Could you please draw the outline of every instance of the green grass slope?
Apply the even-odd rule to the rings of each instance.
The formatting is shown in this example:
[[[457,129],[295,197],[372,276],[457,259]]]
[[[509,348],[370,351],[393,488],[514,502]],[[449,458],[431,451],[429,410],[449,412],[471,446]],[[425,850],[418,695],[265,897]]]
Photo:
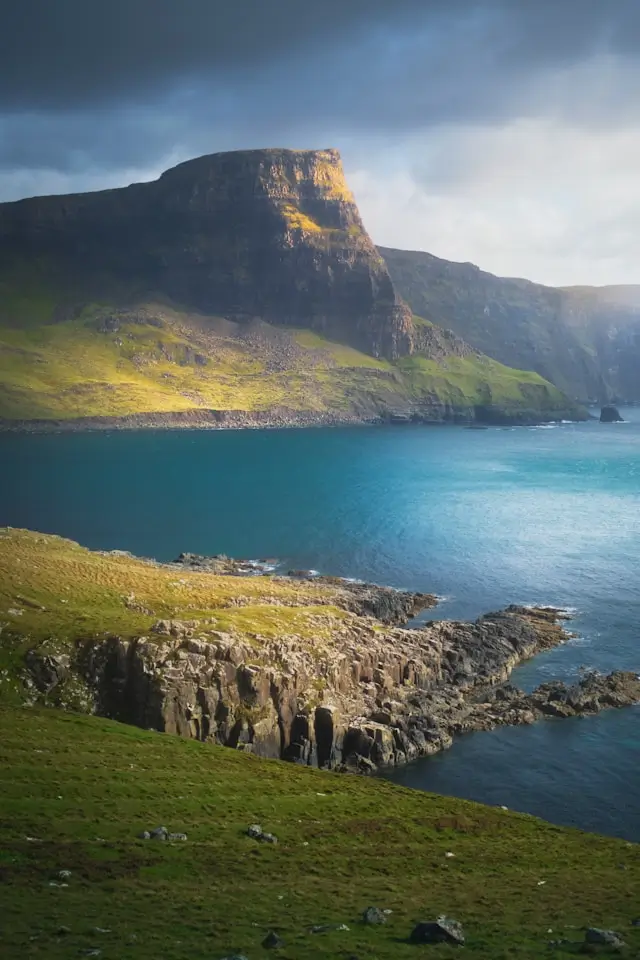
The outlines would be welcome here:
[[[511,369],[473,352],[464,357],[414,358],[391,362],[378,359],[305,330],[279,328],[259,322],[243,323],[185,312],[164,303],[146,303],[129,310],[94,304],[72,309],[55,307],[55,300],[36,287],[32,301],[0,283],[0,420],[71,420],[82,417],[122,417],[134,414],[181,414],[212,410],[268,413],[281,407],[302,413],[368,417],[417,407],[435,408],[444,402],[463,412],[481,403],[511,414],[554,416],[579,415],[562,394],[538,375]]]
[[[635,845],[551,826],[534,818],[346,775],[324,773],[91,718],[46,711],[0,708],[0,868],[3,920],[3,958],[99,956],[107,960],[214,958],[240,953],[251,959],[269,955],[260,943],[270,930],[276,930],[287,945],[277,954],[283,958],[342,957],[377,958],[452,957],[459,951],[449,946],[415,947],[405,941],[415,922],[445,913],[463,922],[467,936],[466,957],[497,960],[568,956],[577,948],[550,949],[547,941],[565,938],[580,942],[586,924],[616,929],[625,937],[630,958],[640,953],[640,929],[632,927],[640,895],[640,857]],[[136,839],[139,832],[160,825],[187,834],[187,841],[166,843]],[[369,927],[359,922],[362,911],[371,904],[392,911],[385,926]],[[254,821],[278,836],[278,845],[259,844],[244,834]],[[310,934],[310,926],[343,923],[350,929]],[[56,885],[60,869],[72,871],[64,887]]]

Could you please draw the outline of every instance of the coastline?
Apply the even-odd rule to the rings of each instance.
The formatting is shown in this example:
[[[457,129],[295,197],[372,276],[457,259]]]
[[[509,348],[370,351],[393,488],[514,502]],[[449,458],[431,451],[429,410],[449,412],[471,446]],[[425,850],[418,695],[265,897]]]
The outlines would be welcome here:
[[[535,426],[549,424],[587,422],[592,418],[577,419],[568,411],[559,411],[552,417],[530,416],[530,412],[510,414],[498,410],[482,415],[469,416],[470,412],[432,417],[421,412],[397,413],[387,412],[374,415],[341,414],[326,412],[298,411],[287,408],[277,408],[268,411],[214,410],[189,410],[185,411],[131,414],[120,416],[92,416],[63,419],[0,419],[0,434],[44,434],[134,430],[143,429],[172,430],[213,430],[300,429],[313,427],[428,426],[458,426],[475,429],[493,426]]]
[[[22,706],[46,705],[97,714],[130,724],[304,765],[364,774],[448,749],[458,734],[555,718],[585,715],[640,702],[640,677],[632,672],[588,673],[574,685],[551,680],[528,694],[508,683],[512,671],[521,662],[565,642],[570,636],[562,626],[569,613],[553,608],[509,607],[471,621],[434,620],[418,627],[413,620],[420,611],[437,604],[437,597],[303,571],[273,574],[273,564],[183,553],[170,564],[139,558],[122,551],[91,551],[58,537],[4,527],[0,559],[6,583],[4,601],[9,616],[5,637],[28,642],[22,664],[9,680]],[[79,628],[71,616],[75,596],[87,614]],[[56,583],[47,587],[47,570],[56,567]],[[86,591],[91,589],[92,602],[86,608]],[[59,579],[66,595],[60,600]]]

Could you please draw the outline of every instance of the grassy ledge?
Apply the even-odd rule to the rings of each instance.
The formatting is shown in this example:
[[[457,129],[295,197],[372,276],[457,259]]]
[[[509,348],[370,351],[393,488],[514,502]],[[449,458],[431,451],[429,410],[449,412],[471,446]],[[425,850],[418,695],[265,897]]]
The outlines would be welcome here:
[[[640,851],[636,845],[552,826],[534,818],[453,799],[405,790],[385,782],[318,772],[92,718],[47,711],[0,708],[0,875],[2,879],[3,957],[56,960],[86,954],[116,960],[215,958],[241,953],[250,959],[269,955],[260,944],[269,930],[276,930],[287,945],[277,954],[283,958],[340,957],[380,958],[452,957],[460,951],[450,946],[414,947],[405,941],[415,922],[445,913],[462,921],[468,938],[463,956],[495,960],[567,957],[579,948],[548,948],[549,940],[583,940],[585,925],[617,929],[628,944],[627,957],[640,955],[640,929],[631,926],[640,898]],[[163,843],[136,839],[138,832],[161,825],[187,834],[187,842]],[[392,911],[385,926],[366,927],[358,919],[370,904]],[[244,834],[254,821],[278,836],[278,846],[259,844]],[[350,930],[311,934],[311,925],[346,924]],[[52,886],[59,870],[71,870],[66,887]]]

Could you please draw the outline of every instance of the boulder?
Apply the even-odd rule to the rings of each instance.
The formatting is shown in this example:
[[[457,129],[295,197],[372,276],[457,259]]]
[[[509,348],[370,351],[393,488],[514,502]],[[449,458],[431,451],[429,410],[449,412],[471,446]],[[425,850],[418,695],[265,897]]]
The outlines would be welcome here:
[[[410,936],[410,942],[421,944],[447,943],[460,945],[464,945],[465,939],[461,924],[455,920],[442,916],[433,921],[422,921],[415,926]]]
[[[380,909],[370,905],[363,913],[363,923],[371,925],[377,925],[386,923],[387,918],[384,912]]]
[[[262,946],[266,949],[279,949],[285,946],[285,942],[281,939],[275,931],[270,931],[262,942]]]
[[[585,934],[585,943],[608,946],[618,948],[626,946],[619,934],[614,931],[596,928],[588,928]]]

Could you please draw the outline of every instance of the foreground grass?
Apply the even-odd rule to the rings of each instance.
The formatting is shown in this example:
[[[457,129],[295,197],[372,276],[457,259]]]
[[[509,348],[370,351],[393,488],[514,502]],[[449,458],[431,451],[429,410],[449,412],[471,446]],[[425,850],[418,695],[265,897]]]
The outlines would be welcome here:
[[[267,955],[260,941],[273,928],[288,944],[278,955],[287,958],[325,957],[398,958],[455,956],[458,950],[447,946],[412,947],[405,940],[415,921],[445,912],[464,923],[468,940],[463,955],[486,960],[569,956],[572,950],[550,949],[546,942],[563,936],[581,941],[585,924],[619,929],[629,945],[628,956],[640,955],[640,929],[631,927],[640,899],[640,862],[638,846],[548,825],[536,819],[461,801],[406,790],[384,782],[315,771],[91,718],[45,710],[0,709],[0,864],[4,957],[65,958],[100,949],[103,960],[131,958],[217,958],[239,951],[250,959]],[[161,824],[189,835],[186,842],[166,844],[135,839],[138,832]],[[358,918],[369,904],[393,911],[386,926],[368,928]],[[278,846],[259,844],[243,834],[253,821],[279,836]],[[346,923],[350,930],[311,935],[309,926]],[[59,870],[71,870],[67,888],[49,885]]]

